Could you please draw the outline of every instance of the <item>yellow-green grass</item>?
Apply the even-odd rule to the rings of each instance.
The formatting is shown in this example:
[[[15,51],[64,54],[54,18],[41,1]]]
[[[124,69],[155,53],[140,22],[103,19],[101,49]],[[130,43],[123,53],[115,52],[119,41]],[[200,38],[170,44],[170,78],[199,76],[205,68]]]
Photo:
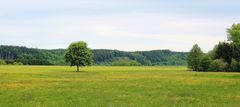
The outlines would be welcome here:
[[[98,66],[81,68],[81,72],[75,72],[75,67],[71,68],[66,66],[0,66],[0,107],[6,107],[10,106],[15,107],[22,107],[20,106],[29,107],[161,107],[189,107],[240,107],[240,73],[208,72],[191,72],[185,67],[179,66],[157,67],[96,67]]]

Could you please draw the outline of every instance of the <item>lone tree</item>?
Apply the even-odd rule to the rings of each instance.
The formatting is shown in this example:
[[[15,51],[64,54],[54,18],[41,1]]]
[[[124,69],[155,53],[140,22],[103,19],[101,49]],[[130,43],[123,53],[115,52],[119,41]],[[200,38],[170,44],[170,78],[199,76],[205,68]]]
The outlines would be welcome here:
[[[64,57],[65,57],[66,62],[70,63],[70,66],[77,66],[77,71],[79,71],[79,67],[82,66],[87,66],[91,65],[93,61],[92,60],[92,54],[91,50],[87,47],[87,43],[83,41],[81,41],[77,42],[71,43],[66,52]]]
[[[233,42],[236,43],[240,43],[240,23],[236,24],[234,24],[230,27],[232,28],[227,29],[228,36],[228,40]]]
[[[187,60],[189,68],[190,68],[194,71],[197,71],[202,70],[201,63],[202,58],[204,54],[201,49],[197,44],[195,44],[189,53],[187,57]]]

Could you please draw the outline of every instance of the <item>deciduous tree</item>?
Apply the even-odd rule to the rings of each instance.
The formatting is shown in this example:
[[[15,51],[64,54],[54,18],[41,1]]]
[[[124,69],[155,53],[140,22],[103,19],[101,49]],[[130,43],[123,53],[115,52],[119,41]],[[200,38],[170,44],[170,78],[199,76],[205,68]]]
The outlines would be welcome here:
[[[201,66],[201,60],[204,54],[201,49],[197,44],[195,44],[189,53],[187,59],[188,64],[189,68],[190,68],[194,71],[198,71],[202,69]]]
[[[79,71],[79,67],[84,66],[88,66],[92,64],[92,55],[91,50],[87,47],[87,43],[83,41],[78,41],[80,42],[75,42],[71,44],[70,45],[66,51],[65,56],[65,58],[66,62],[70,63],[71,66],[77,66],[77,71]]]
[[[236,24],[234,24],[230,27],[232,28],[227,29],[228,36],[228,40],[233,42],[236,43],[240,43],[240,23]]]

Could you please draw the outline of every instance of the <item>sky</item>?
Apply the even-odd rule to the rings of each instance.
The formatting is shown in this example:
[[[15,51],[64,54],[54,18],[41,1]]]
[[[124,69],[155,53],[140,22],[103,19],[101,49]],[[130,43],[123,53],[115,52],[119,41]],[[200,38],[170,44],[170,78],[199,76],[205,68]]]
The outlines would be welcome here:
[[[162,49],[169,49],[175,51],[189,51],[193,45],[197,43],[205,52],[211,50],[218,42],[227,40],[227,36],[226,29],[230,27],[233,23],[240,23],[240,0],[0,0],[0,45],[16,45],[25,46],[33,48],[50,49],[67,48],[71,42],[80,41],[86,41],[91,49],[114,49],[128,51],[136,51]]]

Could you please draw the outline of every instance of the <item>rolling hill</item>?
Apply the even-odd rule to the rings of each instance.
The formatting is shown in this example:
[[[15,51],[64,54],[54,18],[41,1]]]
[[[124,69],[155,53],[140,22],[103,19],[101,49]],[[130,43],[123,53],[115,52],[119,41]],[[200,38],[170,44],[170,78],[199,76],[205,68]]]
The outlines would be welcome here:
[[[115,61],[121,59],[127,59],[136,61],[142,65],[147,66],[168,65],[185,65],[187,64],[186,59],[187,53],[185,52],[175,52],[168,50],[161,50],[145,51],[141,51],[129,52],[116,50],[102,49],[93,49],[92,51],[94,58],[93,56],[94,64],[97,65],[111,65],[113,61]],[[50,50],[46,49],[42,49],[30,48],[19,46],[11,46],[1,45],[0,48],[0,59],[6,60],[5,61],[9,64],[10,64],[14,62],[20,62],[26,65],[67,65],[65,62],[63,57],[65,52],[65,49],[52,49]]]

